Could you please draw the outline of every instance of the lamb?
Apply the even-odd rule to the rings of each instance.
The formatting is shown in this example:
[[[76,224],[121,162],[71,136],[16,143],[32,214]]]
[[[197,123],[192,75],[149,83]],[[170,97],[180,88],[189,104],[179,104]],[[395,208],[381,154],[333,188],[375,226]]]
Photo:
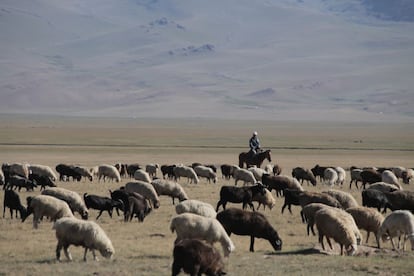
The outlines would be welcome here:
[[[213,183],[216,183],[217,181],[217,175],[213,170],[212,168],[206,166],[200,165],[193,168],[198,177],[203,177],[207,179],[209,183],[210,182],[213,181]]]
[[[330,189],[330,190],[325,191],[321,192],[331,196],[338,200],[341,205],[343,209],[347,209],[352,207],[356,207],[359,206],[359,205],[353,196],[349,193],[343,191]]]
[[[376,169],[372,168],[367,168],[369,169],[362,169],[364,170],[360,173],[362,180],[362,184],[364,190],[365,188],[367,183],[370,184],[383,181],[382,180],[381,173],[379,173]]]
[[[142,169],[139,169],[134,172],[134,179],[136,180],[143,181],[149,183],[151,183],[151,178],[149,174],[150,173],[148,173]]]
[[[193,275],[200,275],[203,273],[207,275],[225,275],[223,259],[217,249],[212,246],[207,244],[202,241],[195,239],[183,239],[174,245],[173,254],[174,260],[172,266],[172,275],[175,276],[179,274],[182,269],[186,273]]]
[[[111,179],[117,181],[115,182],[120,182],[121,180],[120,174],[119,172],[113,165],[103,164],[98,167],[98,176],[99,182],[102,178],[105,182],[105,178],[107,177]]]
[[[351,181],[350,182],[350,190],[352,187],[352,183],[354,182],[357,189],[358,189],[358,182],[362,182],[361,174],[362,170],[357,168],[356,169],[352,169],[350,172]]]
[[[330,242],[329,238],[333,238],[336,242],[340,244],[341,250],[341,255],[343,255],[343,250],[344,246],[348,255],[354,255],[357,249],[357,239],[354,231],[352,226],[348,224],[346,219],[342,216],[338,216],[337,212],[330,208],[323,208],[315,213],[315,223],[318,230],[319,240],[322,246],[323,250],[326,250],[323,241],[324,235],[327,239],[328,243],[332,250],[332,246]]]
[[[191,213],[206,217],[212,218],[216,218],[216,214],[217,214],[214,208],[211,204],[207,203],[198,200],[192,199],[188,199],[190,200],[185,200],[176,205],[175,209],[177,214],[187,213]]]
[[[370,232],[373,232],[376,238],[377,243],[377,247],[380,248],[378,231],[384,219],[381,213],[371,208],[359,206],[355,207],[347,208],[346,211],[351,214],[355,222],[359,229],[363,229],[367,231],[366,243],[368,243]]]
[[[86,168],[87,167],[78,166],[74,166],[73,169],[79,174],[83,177],[87,178],[88,179],[92,182],[93,180],[93,174],[90,169]]]
[[[280,175],[275,176],[271,175],[264,174],[262,177],[262,182],[265,187],[269,189],[269,191],[276,190],[276,195],[278,196],[286,189],[298,190],[303,191],[303,189],[299,182],[294,178],[289,178],[288,176]]]
[[[170,181],[171,180],[160,179],[156,179],[151,182],[151,183],[158,195],[159,196],[164,195],[169,196],[172,198],[173,206],[175,203],[174,201],[177,197],[180,202],[189,198],[184,190],[181,185],[176,182]]]
[[[217,204],[216,213],[222,204],[224,210],[226,207],[227,202],[238,203],[243,203],[243,208],[244,210],[247,204],[254,210],[254,206],[252,203],[253,197],[257,194],[265,195],[265,188],[262,184],[258,183],[257,185],[251,186],[242,187],[226,186],[222,186],[220,190],[220,198]]]
[[[260,193],[254,195],[252,199],[252,201],[254,201],[258,202],[258,204],[257,211],[262,204],[263,206],[263,208],[269,207],[269,209],[271,209],[275,206],[276,202],[276,200],[273,196],[271,192],[267,189],[265,187],[265,194],[263,195]]]
[[[66,258],[70,261],[72,261],[72,257],[68,249],[69,245],[81,246],[85,248],[83,260],[86,262],[86,255],[88,250],[91,250],[94,260],[98,260],[94,250],[98,250],[103,257],[110,259],[115,252],[111,241],[101,227],[96,223],[92,221],[85,221],[72,217],[68,217],[66,218],[61,218],[54,223],[53,229],[55,229],[56,235],[58,241],[56,249],[56,257],[58,261],[61,261],[60,256],[62,248],[63,248]]]
[[[192,167],[184,166],[177,166],[173,168],[174,176],[175,176],[175,180],[177,180],[181,177],[186,177],[190,183],[194,183],[193,182],[196,184],[199,183],[199,179],[197,175]]]
[[[113,200],[113,199],[96,195],[90,195],[86,193],[85,192],[83,196],[85,204],[88,209],[94,209],[99,210],[99,214],[96,218],[97,221],[104,211],[107,211],[110,217],[112,218],[113,207],[114,208],[120,209],[124,210],[124,207],[122,201]]]
[[[23,223],[27,217],[33,213],[33,228],[37,229],[40,221],[44,216],[49,218],[52,222],[63,217],[73,217],[73,214],[68,204],[64,201],[49,195],[38,195],[33,197],[27,197],[27,216],[22,219]]]
[[[388,239],[390,239],[394,250],[396,250],[394,242],[393,237],[404,235],[403,244],[403,252],[405,249],[405,244],[407,237],[410,239],[411,245],[411,249],[414,250],[414,218],[413,214],[409,211],[405,210],[397,210],[388,215],[384,220],[380,227],[378,232],[378,236],[382,237],[382,241],[384,242]],[[400,242],[398,242],[398,250],[400,247]]]
[[[10,208],[10,214],[12,219],[13,217],[13,210],[17,211],[16,212],[16,219],[18,211],[22,220],[27,216],[27,211],[26,207],[22,205],[19,195],[16,191],[10,190],[5,190],[3,204],[3,219],[5,216],[6,207]]]
[[[402,188],[400,184],[399,183],[398,179],[392,171],[388,170],[384,170],[381,175],[382,182],[388,183],[396,186],[400,190],[402,190]]]
[[[336,170],[332,168],[326,168],[324,172],[324,177],[325,184],[332,186],[337,183],[338,179],[338,174]]]
[[[57,187],[54,187],[43,190],[41,194],[44,195],[49,195],[55,197],[64,201],[68,203],[69,206],[73,212],[77,212],[81,215],[82,219],[88,219],[88,211],[86,206],[83,200],[79,194],[73,191],[66,189]]]
[[[132,220],[134,216],[136,216],[139,222],[143,222],[145,218],[152,210],[147,200],[141,195],[137,193],[133,192],[128,198],[129,204],[129,218],[130,222]]]
[[[399,190],[397,186],[383,182],[378,182],[376,183],[370,184],[368,188],[366,189],[374,189],[383,192],[391,192]]]
[[[413,212],[414,210],[414,192],[410,191],[403,191],[397,190],[399,191],[390,192],[386,192],[384,193],[390,205],[390,209],[394,211],[395,210],[408,210]]]
[[[20,193],[21,188],[25,188],[27,192],[28,191],[30,190],[33,191],[36,186],[37,188],[37,183],[29,179],[22,177],[18,175],[11,175],[9,179],[9,184],[8,182],[7,188],[13,189],[14,187],[15,189],[17,188]]]
[[[334,168],[337,173],[338,177],[336,184],[342,186],[344,183],[346,179],[346,174],[345,170],[341,167],[336,167]]]
[[[243,210],[235,208],[229,208],[222,211],[217,214],[217,219],[223,226],[225,230],[229,236],[233,233],[237,235],[245,235],[250,236],[250,252],[254,252],[254,238],[262,238],[268,240],[276,252],[282,249],[282,241],[277,232],[262,213]]]
[[[316,179],[312,172],[312,171],[309,170],[302,167],[296,167],[292,169],[292,177],[296,178],[299,182],[300,180],[303,185],[303,181],[306,180],[308,183],[309,186],[309,182],[314,186],[316,186]]]
[[[385,213],[387,208],[391,208],[390,204],[385,194],[382,192],[378,190],[374,189],[367,189],[362,191],[362,205],[368,207],[372,207],[376,208],[380,213],[381,209],[383,209],[382,213]]]
[[[234,251],[235,247],[232,241],[226,232],[222,225],[217,219],[213,218],[209,218],[190,213],[182,213],[172,218],[170,225],[170,229],[172,232],[176,231],[177,237],[175,244],[179,241],[186,238],[192,238],[204,240],[211,244],[218,242],[221,244],[225,257],[228,257],[231,252]]]
[[[15,164],[10,164],[8,168],[10,177],[11,176],[14,175],[22,176],[21,177],[28,179],[29,175],[29,169],[27,164],[17,163],[13,163]]]
[[[150,201],[152,207],[156,209],[160,207],[160,201],[157,193],[153,186],[149,183],[148,183],[141,181],[136,181],[134,182],[130,182],[126,183],[125,188],[126,192],[135,192],[140,194]]]
[[[157,169],[161,168],[160,167],[160,165],[156,163],[154,164],[147,164],[145,170],[149,175],[149,176],[153,178],[154,177],[156,177],[157,173]]]
[[[243,184],[246,185],[249,183],[254,184],[256,183],[256,180],[252,172],[246,169],[236,167],[233,174],[235,181],[235,186],[239,180],[241,180],[245,183]]]
[[[28,166],[29,171],[31,171],[31,173],[36,174],[40,176],[46,176],[55,181],[57,180],[57,177],[53,170],[48,166],[44,165],[34,164],[32,164]]]

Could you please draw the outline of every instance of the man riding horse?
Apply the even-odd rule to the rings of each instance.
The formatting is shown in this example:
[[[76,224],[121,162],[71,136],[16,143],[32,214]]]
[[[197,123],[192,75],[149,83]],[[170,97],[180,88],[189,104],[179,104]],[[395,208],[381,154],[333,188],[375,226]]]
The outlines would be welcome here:
[[[252,136],[249,141],[249,148],[250,146],[249,156],[250,158],[254,158],[254,157],[257,153],[258,150],[260,150],[260,142],[259,140],[257,131],[254,131]]]

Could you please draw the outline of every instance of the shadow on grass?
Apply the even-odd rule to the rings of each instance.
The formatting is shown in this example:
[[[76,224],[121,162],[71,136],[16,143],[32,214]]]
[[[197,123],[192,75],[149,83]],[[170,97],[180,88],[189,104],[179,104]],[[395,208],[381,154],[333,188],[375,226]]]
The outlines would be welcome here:
[[[287,251],[271,252],[267,253],[266,255],[306,255],[318,254],[323,255],[332,255],[328,252],[326,252],[316,248],[307,248],[303,249],[300,249],[291,251]]]

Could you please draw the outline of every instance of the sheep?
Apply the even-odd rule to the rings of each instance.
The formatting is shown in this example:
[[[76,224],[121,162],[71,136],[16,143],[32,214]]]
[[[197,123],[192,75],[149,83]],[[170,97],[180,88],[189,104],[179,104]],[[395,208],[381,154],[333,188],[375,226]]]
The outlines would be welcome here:
[[[315,223],[318,231],[319,242],[322,246],[323,250],[326,250],[323,241],[324,235],[327,239],[328,243],[332,250],[332,246],[330,242],[329,238],[333,238],[336,242],[340,244],[341,251],[341,255],[343,255],[343,250],[344,246],[348,255],[354,255],[357,249],[357,238],[353,229],[353,226],[347,223],[347,221],[344,217],[340,216],[331,208],[323,208],[316,212],[314,218]]]
[[[410,211],[406,210],[397,210],[388,215],[384,220],[380,227],[378,231],[378,237],[379,235],[384,243],[388,239],[390,239],[394,250],[396,250],[394,242],[393,237],[404,235],[403,242],[403,252],[405,249],[405,244],[407,237],[410,239],[411,245],[411,249],[414,250],[414,216]],[[398,244],[398,250],[400,247],[400,238]]]
[[[283,214],[285,208],[288,207],[290,214],[292,214],[291,207],[291,205],[295,205],[298,206],[300,205],[299,200],[299,193],[300,191],[293,189],[285,189],[284,192],[284,196],[285,200],[284,201],[284,205],[282,206],[281,213]]]
[[[243,184],[246,185],[249,183],[253,184],[256,183],[256,180],[252,172],[246,169],[236,167],[233,174],[235,181],[235,186],[239,180],[241,180],[245,183]]]
[[[113,208],[121,209],[124,210],[124,207],[122,201],[113,200],[113,199],[96,195],[90,195],[86,193],[85,192],[83,196],[85,204],[88,209],[94,209],[99,210],[99,214],[96,218],[97,221],[104,211],[107,211],[110,217],[112,218],[112,214]]]
[[[111,179],[117,181],[115,182],[120,182],[121,180],[120,173],[113,165],[103,164],[98,167],[98,176],[99,182],[102,178],[105,182],[105,178],[107,177]]]
[[[414,192],[410,191],[403,191],[397,190],[399,191],[390,192],[386,192],[384,193],[389,203],[391,211],[398,210],[405,210],[414,211]]]
[[[353,181],[354,182],[357,189],[358,189],[358,181],[361,182],[362,182],[361,174],[362,170],[363,169],[352,169],[350,172],[351,181],[350,182],[349,187],[351,190],[352,186]]]
[[[308,183],[309,186],[309,182],[314,186],[316,186],[316,179],[312,172],[312,171],[309,170],[301,167],[296,167],[292,169],[292,177],[296,178],[299,182],[300,180],[303,185],[303,181],[306,180]]]
[[[277,176],[275,175],[280,175],[282,171],[282,168],[277,164],[274,165],[272,170],[273,174],[273,175]]]
[[[49,195],[55,197],[64,201],[68,203],[69,206],[73,212],[77,212],[81,215],[82,219],[88,219],[88,211],[86,206],[83,200],[79,194],[73,191],[67,189],[56,187],[52,187],[46,189],[41,192],[42,195]]]
[[[377,208],[377,209],[380,213],[382,207],[383,209],[382,213],[385,213],[387,208],[391,208],[390,204],[388,200],[388,199],[384,193],[378,190],[374,189],[367,189],[362,191],[362,205],[368,207],[372,207]]]
[[[123,204],[124,210],[123,208],[124,216],[124,221],[127,222],[129,218],[130,205],[129,204],[129,198],[128,200],[129,195],[127,191],[124,190],[126,189],[120,189],[113,191],[109,190],[110,195],[112,200],[120,200]]]
[[[136,164],[131,164],[127,165],[127,166],[126,170],[129,177],[132,178],[133,178],[135,171],[139,169],[143,169],[142,168],[139,164],[135,163]]]
[[[189,198],[186,193],[182,186],[179,183],[168,180],[162,179],[156,179],[151,182],[151,183],[158,195],[159,196],[164,195],[169,196],[172,198],[173,206],[175,203],[175,197],[176,199],[177,197],[180,202]]]
[[[174,260],[172,266],[172,275],[175,276],[179,274],[182,269],[186,273],[193,275],[200,275],[203,273],[207,275],[225,275],[223,259],[217,249],[212,246],[207,244],[200,240],[194,239],[184,239],[175,244],[173,251],[173,256]]]
[[[342,207],[339,201],[335,198],[325,193],[311,192],[302,191],[297,194],[299,203],[302,208],[306,205],[312,203],[322,203],[333,207],[340,208]],[[301,213],[302,221],[305,222],[305,219],[303,214],[301,210]]]
[[[216,218],[223,226],[229,236],[233,233],[237,235],[245,235],[250,236],[250,252],[254,252],[254,238],[262,238],[268,240],[276,252],[282,249],[282,241],[277,232],[272,226],[264,215],[258,212],[254,212],[245,210],[241,210],[236,208],[229,208],[218,213]]]
[[[313,235],[315,235],[314,228],[313,229],[314,223],[314,217],[317,211],[318,211],[324,208],[330,208],[332,207],[322,203],[311,203],[302,207],[302,211],[301,211],[307,223],[307,235],[309,236],[311,230]]]
[[[160,165],[158,164],[147,164],[145,168],[145,170],[149,175],[149,176],[153,178],[154,176],[155,178],[157,173],[157,169],[161,168],[160,167]]]
[[[233,177],[235,165],[225,164],[223,164],[219,167],[221,168],[222,176],[222,177],[226,179],[231,179],[229,178]]]
[[[25,188],[27,192],[28,191],[30,190],[33,191],[36,186],[37,188],[37,186],[36,182],[26,178],[22,177],[18,175],[11,175],[9,179],[9,184],[8,182],[7,188],[14,189],[12,188],[17,188],[20,193],[21,188]]]
[[[343,209],[347,209],[351,207],[355,207],[359,206],[359,205],[353,196],[349,193],[343,191],[330,189],[332,190],[323,191],[321,192],[331,196],[338,200],[341,205]]]
[[[28,165],[29,172],[30,171],[32,172],[30,173],[36,174],[42,176],[46,176],[55,181],[57,180],[57,177],[53,170],[48,166],[44,165],[36,164],[32,164]]]
[[[338,177],[336,184],[342,186],[344,183],[346,179],[346,174],[345,170],[341,167],[336,167],[334,168],[337,173]]]
[[[222,186],[220,190],[220,198],[217,204],[216,213],[221,205],[222,205],[225,210],[227,202],[238,203],[242,203],[243,208],[244,210],[247,204],[254,210],[254,206],[252,202],[253,197],[257,194],[265,195],[265,188],[262,184],[258,183],[257,185],[251,186],[242,187],[226,186]]]
[[[82,175],[77,172],[74,168],[74,166],[70,165],[62,164],[58,164],[55,168],[56,170],[59,174],[59,180],[62,181],[70,180],[70,177],[72,177],[73,181],[80,181],[82,177]]]
[[[366,243],[368,243],[370,232],[373,232],[376,238],[377,247],[380,248],[378,231],[384,219],[381,213],[371,208],[359,206],[355,207],[347,208],[346,212],[350,213],[354,219],[355,222],[359,229],[362,229],[367,231]]]
[[[151,183],[151,179],[150,175],[146,171],[142,169],[139,169],[135,171],[133,176],[135,180],[143,181],[149,183]]]
[[[382,180],[381,173],[379,173],[376,169],[373,168],[369,169],[363,169],[363,170],[360,174],[360,175],[362,179],[362,184],[364,190],[365,188],[367,183],[370,184],[383,181]]]
[[[326,168],[329,168],[325,166],[319,166],[318,164],[314,166],[311,170],[313,174],[315,177],[316,179],[318,176],[321,181],[324,177],[324,172]]]
[[[37,229],[40,221],[44,216],[48,217],[51,221],[55,221],[60,218],[65,217],[73,217],[73,214],[68,204],[64,201],[49,195],[39,195],[31,197],[27,197],[27,216],[21,220],[23,223],[29,215],[33,213],[33,228]]]
[[[78,166],[74,166],[73,169],[79,174],[83,177],[87,178],[88,179],[92,182],[93,180],[93,175],[90,169],[86,168],[87,167]]]
[[[263,195],[260,193],[254,195],[252,199],[252,201],[254,201],[258,202],[258,204],[257,211],[262,204],[263,206],[263,208],[269,207],[269,209],[271,209],[275,206],[276,202],[276,200],[273,196],[271,192],[266,188],[265,189],[265,194]]]
[[[56,187],[56,184],[47,176],[40,176],[36,174],[31,173],[30,175],[29,173],[29,180],[30,180],[36,183],[37,186],[41,186],[40,191],[44,190],[47,187]]]
[[[10,208],[10,214],[12,219],[13,217],[13,210],[17,211],[16,212],[16,219],[18,211],[21,219],[24,219],[27,215],[27,211],[26,207],[22,205],[19,195],[16,191],[10,190],[5,190],[3,204],[3,219],[5,216],[6,207]]]
[[[395,166],[397,167],[393,167],[392,170],[391,170],[398,179],[400,178],[403,179],[403,173],[406,172],[407,169],[401,166]],[[407,182],[406,184],[408,184]]]
[[[332,186],[337,183],[338,179],[338,174],[336,170],[332,168],[326,168],[324,172],[324,176],[323,177],[325,184]]]
[[[149,204],[147,200],[141,195],[137,193],[133,192],[134,193],[130,193],[130,195],[128,198],[129,204],[129,208],[130,208],[128,213],[130,217],[129,218],[130,221],[132,221],[133,217],[136,216],[139,222],[143,222],[145,217],[152,211],[152,209]]]
[[[262,181],[263,185],[271,191],[274,189],[276,190],[276,195],[278,196],[286,189],[290,189],[303,191],[303,189],[299,182],[298,182],[296,178],[291,178],[287,176],[281,175],[274,176],[272,175],[263,174],[262,179]]]
[[[216,183],[217,181],[217,175],[213,170],[212,168],[206,166],[200,165],[193,168],[198,177],[203,177],[207,179],[209,183],[210,182],[213,181],[213,183]]]
[[[114,165],[117,169],[119,172],[121,177],[125,177],[124,178],[128,176],[127,167],[128,165],[126,164],[118,163]]]
[[[404,185],[405,184],[409,184],[411,179],[414,178],[414,170],[410,168],[408,169],[405,170],[407,171],[402,172],[402,177]]]
[[[4,185],[5,188],[6,182],[5,176],[3,170],[0,170],[0,185]]]
[[[173,217],[170,224],[170,228],[171,232],[176,231],[177,237],[174,244],[176,244],[181,240],[187,238],[192,238],[201,239],[206,241],[211,244],[218,242],[221,244],[225,257],[228,257],[231,252],[234,251],[235,247],[232,241],[226,232],[222,225],[217,219],[204,217],[196,214],[188,213],[183,213]]]
[[[9,171],[9,176],[16,175],[26,178],[27,180],[29,176],[29,171],[28,164],[16,163],[12,164],[10,164],[8,169]]]
[[[366,189],[374,189],[383,192],[391,192],[399,190],[397,186],[383,182],[379,182],[371,184],[370,184],[368,188]]]
[[[212,205],[208,203],[193,199],[189,199],[183,201],[176,205],[175,209],[177,214],[187,213],[191,213],[206,217],[215,218],[217,213]]]
[[[174,177],[174,172],[173,170],[175,166],[176,168],[176,165],[162,165],[161,168],[160,167],[164,180],[166,177],[166,175],[168,179],[173,179]]]
[[[56,249],[56,257],[58,261],[61,261],[60,256],[62,248],[63,248],[66,258],[70,261],[72,261],[72,257],[68,249],[69,245],[81,246],[85,248],[83,260],[86,262],[86,255],[88,250],[91,250],[94,260],[98,260],[94,250],[98,250],[103,257],[110,259],[115,252],[111,241],[101,227],[96,223],[92,221],[85,221],[72,217],[65,218],[61,218],[54,223],[53,229],[55,229],[56,237],[58,241]]]
[[[125,188],[126,192],[135,192],[140,194],[150,201],[152,207],[156,209],[160,207],[160,201],[157,193],[153,186],[149,183],[148,183],[141,181],[136,181],[134,182],[130,182],[126,183]]]
[[[384,170],[381,175],[381,178],[382,182],[388,183],[396,186],[400,190],[402,190],[402,188],[400,184],[399,183],[398,179],[392,171],[388,170]]]
[[[194,183],[193,182],[196,184],[199,183],[199,179],[193,168],[186,166],[177,166],[173,168],[173,172],[175,177],[175,180],[177,180],[181,177],[186,177],[190,183]]]
[[[262,175],[265,173],[268,174],[270,173],[267,173],[264,169],[256,167],[257,166],[253,166],[247,169],[253,173],[253,175],[257,181],[260,181],[262,179]]]

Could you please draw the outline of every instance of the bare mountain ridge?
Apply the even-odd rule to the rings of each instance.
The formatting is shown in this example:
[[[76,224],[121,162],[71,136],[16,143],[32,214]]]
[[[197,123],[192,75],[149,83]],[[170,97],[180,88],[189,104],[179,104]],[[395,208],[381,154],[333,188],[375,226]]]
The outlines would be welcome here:
[[[23,0],[0,2],[0,31],[4,39],[0,45],[0,98],[1,113],[55,113],[64,114],[163,117],[268,118],[323,119],[331,112],[336,112],[330,119],[369,120],[400,119],[412,120],[414,99],[413,84],[414,33],[410,10],[414,5],[402,0],[392,2],[401,9],[386,7],[387,1],[362,0],[342,1],[307,0],[261,1],[140,1],[136,0],[122,1],[104,0],[80,1]]]

